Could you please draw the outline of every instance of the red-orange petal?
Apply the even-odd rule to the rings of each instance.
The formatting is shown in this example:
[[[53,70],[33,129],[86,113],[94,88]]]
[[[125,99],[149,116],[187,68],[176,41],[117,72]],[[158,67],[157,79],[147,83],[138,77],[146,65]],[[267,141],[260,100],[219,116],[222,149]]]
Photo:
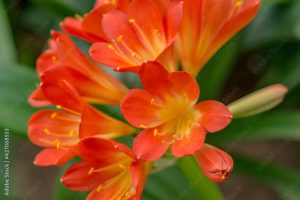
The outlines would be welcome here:
[[[100,41],[103,39],[95,35],[87,33],[87,32],[83,30],[82,25],[82,19],[78,19],[70,17],[66,17],[63,22],[60,23],[60,27],[65,31],[77,37],[90,42],[92,43],[95,42]]]
[[[194,78],[188,73],[184,71],[178,71],[170,74],[170,81],[172,84],[173,88],[176,92],[177,94],[184,95],[188,98],[191,102],[196,103],[198,99],[200,94],[200,90],[198,84]]]
[[[43,81],[41,86],[44,93],[48,100],[54,105],[60,106],[60,107],[69,109],[70,110],[80,113],[86,104],[84,103],[75,88],[69,83],[64,80],[62,80],[59,82],[53,83],[50,78],[50,80],[47,80]]]
[[[77,191],[87,191],[92,190],[96,188],[102,183],[118,174],[118,170],[114,169],[110,170],[105,170],[104,173],[97,173],[89,174],[89,172],[93,167],[95,169],[102,168],[104,163],[98,162],[81,161],[79,162],[74,164],[69,167],[61,179],[61,181],[64,185],[70,189]]]
[[[196,105],[196,107],[200,113],[201,116],[199,122],[204,128],[207,132],[215,132],[219,131],[223,129],[231,122],[232,116],[232,115],[228,109],[225,105],[217,101],[210,100],[208,101],[204,101]]]
[[[145,42],[145,36],[149,42],[154,46],[156,50],[164,50],[162,49],[158,49],[160,48],[154,44],[157,42],[157,38],[161,38],[160,39],[159,43],[166,44],[165,37],[163,21],[163,17],[159,9],[155,3],[154,1],[150,0],[133,0],[130,4],[128,10],[128,14],[131,19],[135,20],[135,23],[139,24],[138,25],[140,30],[135,30],[140,40]],[[143,31],[143,35],[139,34],[141,32],[139,31]]]
[[[109,140],[102,139],[98,137],[90,137],[83,139],[78,143],[77,148],[77,155],[84,160],[86,160],[92,162],[108,163],[120,160],[122,158],[126,158],[134,160],[136,158],[135,157],[130,149],[126,146],[120,143],[119,143]]]
[[[174,144],[172,144],[171,150],[173,155],[176,157],[180,157],[194,154],[194,153],[202,147],[204,143],[206,135],[205,130],[201,127],[194,127],[191,131],[190,135],[183,138],[179,140],[176,140]]]
[[[65,164],[75,156],[75,155],[71,149],[66,150],[53,148],[47,148],[45,149],[38,153],[39,154],[35,157],[34,164],[41,167],[54,166],[61,166]]]
[[[143,190],[148,176],[151,170],[151,162],[138,160],[138,161],[133,162],[130,167],[131,171],[131,175],[133,184],[136,189],[135,199],[141,199]]]
[[[42,87],[39,87],[33,91],[30,95],[28,99],[28,103],[29,102],[31,106],[35,107],[39,107],[51,105],[51,104],[44,94],[41,88]]]
[[[33,115],[31,117],[28,124],[28,136],[31,141],[35,144],[42,147],[69,147],[75,145],[78,141],[79,118],[80,117],[63,111],[45,110],[41,110],[43,111],[39,111]],[[59,146],[57,146],[57,142],[59,142]]]
[[[170,44],[174,41],[175,37],[177,34],[180,27],[182,21],[183,9],[183,5],[182,1],[178,0],[174,0],[167,6],[166,11],[164,18],[164,20],[165,30],[167,43]],[[166,2],[169,0],[165,1]]]
[[[121,105],[122,113],[126,119],[128,121],[133,125],[139,128],[152,127],[156,126],[158,125],[160,120],[157,115],[158,107],[154,105],[151,103],[153,98],[147,91],[140,89],[133,89],[128,92],[124,99],[124,100]]]
[[[140,78],[144,88],[148,92],[152,95],[154,95],[162,99],[163,100],[166,95],[170,95],[170,92],[172,95],[172,86],[168,78],[169,77],[169,73],[168,72],[163,66],[156,62],[149,62],[144,64],[143,64],[140,71]]]
[[[133,144],[133,149],[134,153],[137,157],[139,159],[145,160],[152,161],[156,160],[163,156],[164,154],[167,150],[170,144],[164,143],[166,136],[154,136],[154,129],[146,129],[142,131],[136,136],[136,137]]]
[[[142,44],[137,37],[136,34],[131,26],[129,22],[129,17],[123,12],[115,10],[106,14],[103,16],[102,25],[104,32],[108,38],[112,41],[120,41],[120,36],[122,37],[122,41],[126,43],[126,47],[127,46],[134,52],[140,53],[139,52],[139,50],[144,48]],[[129,52],[128,56],[129,60],[131,58],[131,54]]]
[[[129,68],[130,71],[131,66],[135,66],[137,64],[131,60],[125,59],[122,57],[109,47],[111,47],[109,43],[102,42],[98,42],[98,43],[93,44],[89,51],[90,56],[96,61],[99,63],[108,67],[110,67],[116,70],[118,70],[122,68]]]
[[[114,139],[123,136],[127,135],[132,134],[136,131],[135,130],[134,128],[120,121],[110,117],[107,115],[89,106],[87,106],[84,110],[81,116],[80,130],[80,134],[79,137],[82,138],[90,136],[94,136],[96,135],[99,137],[106,139]]]
[[[54,67],[61,63],[58,60],[56,52],[55,52],[52,50],[47,50],[41,54],[38,58],[36,62],[37,71],[39,76],[41,76],[44,72],[53,67]]]
[[[228,178],[231,173],[233,169],[233,161],[230,155],[229,155],[225,152],[211,145],[205,144],[202,148],[195,153],[195,156],[197,160],[199,165],[202,169],[204,173],[204,175],[212,181],[218,183],[223,181],[227,178]]]

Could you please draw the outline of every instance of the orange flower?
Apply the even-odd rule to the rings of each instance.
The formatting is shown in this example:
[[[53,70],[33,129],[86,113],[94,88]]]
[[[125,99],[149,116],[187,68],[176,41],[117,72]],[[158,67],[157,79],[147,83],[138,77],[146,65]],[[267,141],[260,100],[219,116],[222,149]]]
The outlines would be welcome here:
[[[143,65],[140,72],[140,79],[145,89],[134,89],[128,92],[121,106],[123,115],[133,125],[140,128],[146,128],[136,138],[133,145],[133,149],[138,158],[149,160],[155,160],[159,158],[163,155],[170,145],[172,145],[172,152],[174,156],[179,157],[192,154],[203,146],[205,138],[206,132],[215,132],[224,128],[230,123],[232,116],[225,105],[216,101],[206,101],[196,104],[199,96],[199,88],[197,83],[193,77],[184,71],[169,73],[158,63],[150,62]]]
[[[72,190],[79,191],[92,191],[87,198],[89,200],[117,200],[121,199],[126,200],[137,200],[141,199],[142,191],[150,169],[150,163],[148,162],[138,160],[127,146],[111,141],[95,138],[86,138],[80,142],[76,148],[77,155],[83,160],[74,164],[66,171],[61,180],[64,185]]]
[[[80,38],[88,41],[92,43],[102,41],[107,41],[107,38],[104,33],[101,24],[102,19],[104,14],[116,9],[125,10],[128,6],[128,0],[98,0],[95,4],[94,9],[83,17],[78,16],[74,17],[69,17],[65,18],[63,22],[60,23],[61,28],[67,32]]]
[[[53,32],[53,38],[50,42],[50,49],[46,50],[37,60],[37,69],[40,79],[54,82],[64,80],[73,86],[82,98],[88,103],[103,104],[120,104],[127,90],[127,89],[123,84],[103,70],[90,60],[77,48],[68,35],[61,33]],[[32,93],[28,101],[34,106],[42,106],[50,104],[47,100],[40,87]]]
[[[108,40],[107,42],[100,42],[93,44],[90,50],[90,55],[97,61],[102,64],[113,68],[118,71],[128,71],[137,72],[138,68],[146,61],[153,61],[158,60],[165,63],[167,61],[168,66],[166,66],[170,72],[176,69],[169,60],[164,57],[168,56],[172,56],[171,51],[171,47],[181,22],[182,2],[178,1],[158,1],[158,2],[151,0],[134,0],[130,2],[127,11],[114,10],[104,15],[102,19],[102,28]]]
[[[178,41],[178,47],[182,62],[183,69],[196,76],[198,73],[211,57],[215,54],[217,50],[233,36],[244,27],[253,19],[257,12],[260,4],[260,0],[184,0],[183,16],[183,20]]]
[[[204,144],[202,148],[195,153],[195,156],[197,160],[199,165],[203,171],[205,176],[211,180],[211,181],[216,182],[218,183],[223,181],[229,177],[233,169],[233,161],[230,155],[229,155],[225,152],[211,145],[205,144]]]
[[[40,166],[58,165],[59,166],[64,164],[76,155],[74,153],[74,148],[81,138],[96,135],[102,138],[111,139],[134,133],[134,129],[126,124],[114,119],[91,107],[82,100],[74,88],[64,80],[58,83],[44,82],[42,86],[42,90],[45,95],[53,105],[57,105],[58,110],[47,110],[39,111],[30,118],[28,129],[29,137],[32,142],[37,145],[45,148],[36,156],[34,163]]]

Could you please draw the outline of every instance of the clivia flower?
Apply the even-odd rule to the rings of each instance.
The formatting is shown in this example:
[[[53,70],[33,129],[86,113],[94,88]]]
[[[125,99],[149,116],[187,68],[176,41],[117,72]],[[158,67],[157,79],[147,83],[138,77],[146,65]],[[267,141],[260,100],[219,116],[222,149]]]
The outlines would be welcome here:
[[[40,78],[41,82],[46,81],[57,82],[63,80],[65,80],[71,84],[86,103],[100,104],[119,105],[127,91],[126,86],[99,67],[80,51],[72,41],[70,37],[66,34],[52,31],[52,35],[53,39],[49,42],[50,49],[46,50],[37,60],[37,71]],[[49,105],[49,102],[39,87],[32,94],[29,99],[29,102],[34,106],[42,106]]]
[[[60,23],[61,28],[65,31],[75,36],[92,43],[97,42],[104,41],[108,40],[106,36],[101,25],[101,22],[104,14],[116,9],[126,10],[128,6],[128,0],[97,0],[94,6],[94,9],[82,17],[80,16],[73,17],[69,17],[65,18],[63,22]]]
[[[135,132],[134,128],[103,113],[93,108],[84,102],[74,88],[69,83],[62,79],[61,81],[56,83],[50,82],[43,82],[41,89],[45,95],[53,105],[56,105],[57,110],[45,110],[39,111],[30,118],[28,128],[28,135],[30,140],[37,145],[45,148],[36,157],[34,163],[40,166],[63,165],[76,155],[74,153],[74,148],[81,138],[96,135],[99,137],[106,139],[114,139],[125,135],[132,134]]]
[[[90,137],[82,140],[76,147],[76,153],[82,160],[69,167],[63,176],[61,180],[64,185],[69,188],[76,191],[88,191],[92,190],[92,192],[88,195],[87,200],[135,200],[141,199],[142,191],[146,180],[150,170],[150,162],[138,160],[136,157],[128,147],[119,143],[94,137]]]
[[[229,177],[233,169],[233,160],[230,155],[229,155],[225,152],[211,145],[205,144],[195,153],[195,157],[205,176],[211,180],[212,181],[218,183],[223,181]]]
[[[207,62],[217,51],[224,44],[239,31],[249,23],[253,19],[257,12],[261,1],[259,0],[184,0],[183,13],[183,19],[178,39],[178,48],[182,63],[183,69],[196,76],[198,73]]]
[[[171,150],[174,156],[179,157],[193,154],[203,146],[205,138],[207,132],[216,132],[223,129],[230,123],[232,116],[226,106],[219,102],[210,100],[197,103],[200,91],[197,83],[193,77],[184,71],[180,71],[168,73],[166,69],[158,63],[152,62],[148,62],[141,67],[140,76],[144,89],[134,89],[129,91],[124,100],[121,106],[123,114],[127,121],[136,127],[145,129],[138,134],[134,141],[133,149],[138,158],[149,160],[155,160],[161,157],[167,150],[171,144]]]
[[[182,1],[168,1],[168,5],[161,3],[164,1],[144,0],[134,0],[130,2],[126,11],[114,10],[104,15],[101,22],[102,29],[109,41],[94,43],[89,51],[92,58],[101,64],[112,68],[118,71],[126,71],[137,72],[140,66],[146,61],[161,61],[169,71],[173,71],[177,69],[170,60],[165,58],[169,56],[172,57],[170,50],[180,25],[182,10]]]

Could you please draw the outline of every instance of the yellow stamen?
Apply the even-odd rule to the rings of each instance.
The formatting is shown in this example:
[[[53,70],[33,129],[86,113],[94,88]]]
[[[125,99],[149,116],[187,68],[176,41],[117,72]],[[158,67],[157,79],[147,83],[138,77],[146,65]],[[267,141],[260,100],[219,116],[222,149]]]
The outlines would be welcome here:
[[[52,58],[51,58],[53,62],[57,62],[58,60],[57,56],[52,56]]]
[[[63,107],[59,105],[56,106],[57,109],[61,109],[66,111],[75,115],[82,115],[80,113],[70,109]]]
[[[139,126],[144,129],[147,129],[148,127],[142,124]]]
[[[157,136],[158,134],[158,129],[155,129],[154,132],[154,136]]]
[[[119,35],[117,39],[118,43],[119,42],[123,39],[123,35]]]
[[[238,9],[243,6],[244,2],[243,0],[236,0],[235,5],[234,3],[234,8],[237,9]]]
[[[130,19],[129,20],[130,23],[135,23],[136,21],[136,20],[132,18]]]
[[[53,142],[57,149],[60,149],[60,143],[58,139],[55,139],[54,142]]]

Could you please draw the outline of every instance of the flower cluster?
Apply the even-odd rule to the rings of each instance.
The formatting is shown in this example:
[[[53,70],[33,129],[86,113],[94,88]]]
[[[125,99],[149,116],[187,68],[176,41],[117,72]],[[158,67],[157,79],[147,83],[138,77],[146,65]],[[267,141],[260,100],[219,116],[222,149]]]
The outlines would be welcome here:
[[[219,102],[213,100],[198,102],[200,91],[198,84],[194,78],[218,49],[253,19],[259,7],[260,0],[97,0],[93,9],[83,17],[67,17],[61,24],[62,32],[52,31],[48,49],[41,54],[36,62],[40,85],[29,97],[29,101],[32,106],[48,108],[34,114],[29,121],[28,131],[30,140],[35,144],[44,148],[36,157],[34,163],[39,166],[62,166],[75,157],[79,156],[80,160],[68,168],[61,180],[66,187],[76,191],[92,191],[86,199],[94,200],[141,199],[142,191],[148,175],[151,173],[151,163],[163,157],[169,147],[172,154],[177,158],[190,155],[194,155],[205,175],[214,182],[221,182],[229,176],[233,168],[233,160],[227,153],[215,147],[205,143],[206,135],[223,129],[231,122],[232,114],[226,106]],[[131,72],[139,76],[143,88],[129,90],[125,85],[96,64],[109,67],[118,72]],[[101,110],[99,105],[119,107],[125,119],[116,119]],[[76,46],[71,37],[77,37],[90,43],[89,57]],[[129,135],[135,136],[132,149],[116,141],[115,139]]]

